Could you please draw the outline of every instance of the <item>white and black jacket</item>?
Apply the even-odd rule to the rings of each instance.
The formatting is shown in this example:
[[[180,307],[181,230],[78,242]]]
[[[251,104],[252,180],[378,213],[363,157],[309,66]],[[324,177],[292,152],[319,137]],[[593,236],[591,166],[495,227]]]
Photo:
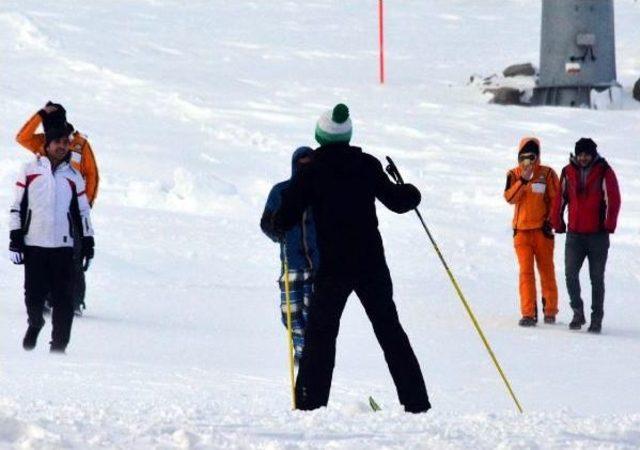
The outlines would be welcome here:
[[[81,175],[67,162],[62,162],[53,172],[49,158],[38,156],[35,161],[25,165],[16,183],[16,193],[10,216],[10,230],[23,230],[25,245],[49,248],[73,247],[75,239],[94,235],[90,217],[90,208],[85,191],[85,184]]]

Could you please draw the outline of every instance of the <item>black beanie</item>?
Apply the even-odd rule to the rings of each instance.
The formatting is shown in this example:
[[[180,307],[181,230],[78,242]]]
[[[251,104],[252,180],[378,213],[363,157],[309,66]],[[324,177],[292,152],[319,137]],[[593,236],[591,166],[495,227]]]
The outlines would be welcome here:
[[[537,140],[531,139],[523,146],[522,147],[518,153],[518,156],[528,153],[533,153],[537,155],[538,157],[540,154],[540,148],[538,142],[535,141]]]
[[[45,148],[53,141],[69,135],[70,134],[69,129],[66,125],[62,127],[54,128],[50,128],[45,131]]]
[[[575,144],[575,156],[582,153],[586,153],[594,157],[597,155],[597,145],[592,139],[588,138],[580,138]]]
[[[43,128],[46,134],[48,129],[53,128],[63,128],[67,121],[66,118],[66,111],[64,107],[60,104],[52,103],[50,100],[45,106],[52,106],[56,108],[56,110],[49,113],[45,113],[43,109],[39,112],[42,119]]]

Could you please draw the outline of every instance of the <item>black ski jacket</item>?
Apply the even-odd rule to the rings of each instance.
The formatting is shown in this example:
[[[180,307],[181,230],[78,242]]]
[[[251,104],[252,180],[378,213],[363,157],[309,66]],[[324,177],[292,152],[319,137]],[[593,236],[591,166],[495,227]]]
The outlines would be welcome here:
[[[352,147],[347,144],[332,144],[321,147],[314,152],[312,161],[294,176],[289,187],[283,191],[281,205],[274,217],[274,229],[282,233],[299,223],[306,208],[312,206],[314,213],[321,261],[318,276],[336,274],[355,274],[385,262],[382,241],[378,228],[375,204],[376,198],[395,213],[405,213],[417,207],[421,199],[419,190],[410,184],[397,185],[390,181],[378,160],[357,147]]]

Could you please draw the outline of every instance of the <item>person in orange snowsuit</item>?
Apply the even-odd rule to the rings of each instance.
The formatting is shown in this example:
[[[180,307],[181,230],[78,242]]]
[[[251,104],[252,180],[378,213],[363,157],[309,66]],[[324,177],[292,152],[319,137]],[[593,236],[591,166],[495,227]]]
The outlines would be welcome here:
[[[46,156],[44,148],[46,139],[44,131],[52,129],[67,129],[69,136],[69,145],[71,164],[73,168],[79,171],[85,182],[87,199],[92,208],[98,194],[99,176],[97,164],[90,144],[86,137],[77,131],[67,121],[65,108],[59,104],[48,102],[43,108],[36,113],[28,120],[17,134],[16,139],[19,144],[28,150],[38,155]],[[73,290],[74,310],[76,315],[82,315],[82,311],[85,307],[85,299],[86,286],[83,265],[79,245],[74,250],[74,273]],[[37,132],[41,124],[44,132]]]
[[[508,172],[504,196],[507,202],[515,206],[513,219],[514,245],[519,264],[519,288],[522,317],[519,322],[519,326],[535,326],[537,322],[537,296],[534,263],[537,267],[541,281],[544,322],[550,324],[554,323],[558,310],[558,291],[556,282],[554,262],[554,236],[550,221],[552,205],[559,191],[559,179],[555,171],[551,168],[540,164],[540,142],[537,138],[527,137],[521,140],[518,149],[518,166]]]

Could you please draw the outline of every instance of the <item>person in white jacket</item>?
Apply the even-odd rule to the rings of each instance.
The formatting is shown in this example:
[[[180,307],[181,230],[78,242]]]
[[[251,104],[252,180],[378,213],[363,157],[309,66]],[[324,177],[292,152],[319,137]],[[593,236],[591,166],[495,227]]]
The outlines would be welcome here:
[[[66,128],[55,128],[45,132],[45,156],[37,156],[35,160],[25,166],[16,183],[16,193],[10,216],[10,258],[14,264],[25,264],[25,300],[28,317],[28,328],[23,340],[23,349],[28,350],[35,348],[38,335],[44,325],[43,308],[46,295],[51,291],[52,303],[52,329],[50,351],[64,353],[69,342],[73,317],[73,248],[75,240],[81,240],[85,271],[94,255],[94,244],[89,205],[82,176],[70,165],[69,138]]]

